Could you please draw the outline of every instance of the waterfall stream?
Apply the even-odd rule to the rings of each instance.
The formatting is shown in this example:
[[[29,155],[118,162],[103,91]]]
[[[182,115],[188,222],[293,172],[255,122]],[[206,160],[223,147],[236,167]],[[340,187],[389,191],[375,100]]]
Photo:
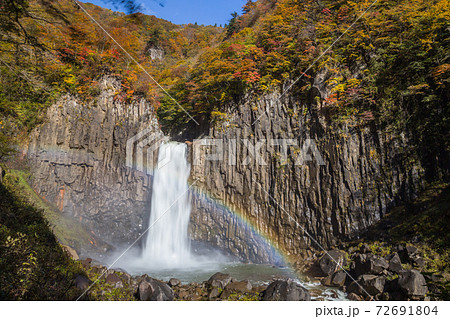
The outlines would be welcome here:
[[[149,228],[143,252],[143,258],[151,267],[164,268],[175,268],[185,266],[193,261],[191,256],[190,247],[190,243],[188,235],[188,225],[190,217],[191,207],[189,197],[188,179],[190,172],[190,166],[186,157],[187,145],[172,142],[160,145],[158,160],[158,166],[155,172],[153,184],[153,190],[151,202],[151,210],[149,220]]]

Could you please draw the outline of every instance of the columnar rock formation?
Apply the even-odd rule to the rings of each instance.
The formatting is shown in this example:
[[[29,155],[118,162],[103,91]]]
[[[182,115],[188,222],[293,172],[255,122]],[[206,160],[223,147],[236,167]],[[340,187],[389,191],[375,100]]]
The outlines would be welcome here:
[[[294,260],[305,257],[307,248],[333,247],[340,239],[353,237],[381,218],[391,204],[414,195],[421,170],[419,166],[406,166],[398,151],[406,142],[381,131],[370,123],[352,120],[336,124],[314,98],[308,105],[302,105],[290,94],[279,99],[277,95],[267,95],[259,99],[230,106],[223,121],[208,130],[209,137],[223,142],[223,160],[208,160],[214,149],[200,146],[194,141],[191,151],[191,179],[200,191],[193,194],[190,233],[193,239],[209,243],[245,260],[256,262],[279,262],[273,251],[256,233],[260,232]],[[70,95],[64,96],[48,110],[48,121],[32,134],[28,154],[33,177],[32,184],[36,191],[59,208],[62,212],[81,220],[94,233],[110,243],[128,243],[136,239],[146,227],[151,190],[151,176],[125,167],[127,141],[143,129],[150,128],[148,134],[162,135],[150,104],[142,99],[127,104],[116,100],[114,94],[120,84],[111,78],[105,78],[102,82],[103,90],[92,102],[83,102]],[[243,221],[230,211],[241,213],[253,227]],[[289,139],[285,148],[279,145],[281,139]]]
[[[128,103],[117,100],[115,93],[120,87],[120,83],[112,78],[106,78],[101,81],[102,92],[90,102],[81,101],[70,95],[66,95],[49,108],[46,123],[32,133],[28,153],[32,174],[31,184],[41,196],[58,207],[62,212],[80,220],[94,233],[107,242],[114,243],[126,243],[135,240],[143,230],[147,221],[151,188],[151,179],[149,175],[126,167],[126,141],[142,130],[150,128],[150,133],[161,134],[152,106],[143,99]]]
[[[286,95],[280,99],[275,95],[268,95],[255,101],[230,106],[225,121],[210,130],[208,138],[219,139],[223,145],[223,160],[208,160],[207,156],[217,153],[217,147],[193,147],[197,163],[192,169],[192,176],[201,190],[209,192],[211,197],[226,205],[233,211],[243,212],[256,228],[270,238],[295,261],[305,257],[309,248],[320,249],[319,245],[328,248],[338,243],[340,239],[358,236],[361,231],[380,219],[390,206],[400,199],[406,199],[414,195],[422,170],[419,166],[407,165],[402,161],[399,150],[407,142],[395,138],[368,123],[351,121],[340,123],[332,121],[324,108],[314,102],[303,106],[291,95]],[[224,209],[208,205],[201,196],[194,199],[193,220],[194,238],[209,241],[227,250],[234,251],[239,248],[242,257],[252,260],[265,259],[264,255],[256,258],[251,244],[242,238],[251,236],[250,232],[244,234],[235,227],[237,220]],[[284,148],[273,144],[281,143],[279,139],[291,139],[286,143],[295,145]],[[320,156],[314,153],[314,143]],[[237,145],[233,154],[233,142]]]

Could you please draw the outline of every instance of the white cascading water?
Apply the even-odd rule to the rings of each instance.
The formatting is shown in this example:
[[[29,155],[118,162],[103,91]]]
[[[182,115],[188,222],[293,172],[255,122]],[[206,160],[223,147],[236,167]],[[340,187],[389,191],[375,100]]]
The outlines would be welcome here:
[[[148,266],[152,268],[177,268],[185,266],[192,261],[190,249],[190,242],[188,236],[188,226],[191,208],[188,191],[188,179],[190,172],[190,166],[187,161],[186,155],[187,145],[173,142],[160,145],[158,160],[158,166],[154,174],[151,208],[149,223],[149,229],[143,253],[143,259]]]

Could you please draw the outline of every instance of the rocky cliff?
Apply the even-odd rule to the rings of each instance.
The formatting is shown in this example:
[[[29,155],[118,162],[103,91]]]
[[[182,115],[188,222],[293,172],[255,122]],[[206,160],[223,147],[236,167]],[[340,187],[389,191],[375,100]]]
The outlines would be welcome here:
[[[219,142],[223,152],[215,161],[210,156],[217,152],[218,146],[206,146],[195,140],[190,148],[191,180],[199,191],[193,192],[190,231],[192,239],[208,243],[244,260],[255,262],[280,263],[279,255],[262,238],[267,237],[294,262],[308,256],[308,248],[333,247],[341,240],[354,237],[381,218],[396,201],[411,198],[420,187],[419,182],[422,171],[420,165],[407,164],[399,151],[407,142],[382,131],[369,121],[357,121],[353,119],[339,123],[332,121],[325,108],[315,101],[303,106],[290,94],[280,99],[275,93],[256,100],[230,105],[221,122],[210,128],[207,137]],[[32,185],[41,196],[58,206],[61,211],[82,221],[94,233],[110,243],[128,243],[136,239],[145,228],[151,195],[151,176],[125,166],[127,141],[146,128],[148,134],[162,135],[150,104],[143,99],[127,103],[115,99],[115,92],[120,84],[109,77],[103,80],[101,94],[88,104],[68,95],[64,96],[48,110],[48,121],[32,134],[28,155],[33,175]]]
[[[193,156],[192,180],[196,180],[202,194],[207,191],[213,199],[230,208],[225,210],[222,206],[205,204],[206,195],[195,198],[192,213],[193,227],[193,238],[200,240],[207,240],[222,248],[233,252],[239,249],[240,258],[256,261],[268,261],[266,252],[258,253],[252,245],[252,232],[243,233],[231,211],[240,212],[263,234],[288,255],[292,263],[308,256],[308,249],[331,248],[342,239],[357,237],[359,233],[381,218],[390,206],[401,200],[411,198],[420,186],[419,182],[423,169],[417,164],[407,164],[400,151],[407,142],[382,131],[369,121],[360,121],[353,119],[339,123],[332,121],[326,110],[313,98],[309,105],[301,105],[291,94],[280,98],[276,95],[267,95],[260,99],[229,106],[223,121],[210,129],[208,137],[221,141],[219,146],[197,146]],[[223,148],[222,160],[207,159],[219,149]]]
[[[148,128],[148,134],[161,134],[152,106],[145,99],[136,99],[131,102],[124,102],[116,98],[121,83],[112,78],[104,78],[101,82],[101,94],[92,100],[87,102],[70,95],[66,95],[48,109],[46,122],[32,133],[28,150],[28,156],[33,177],[31,184],[40,195],[50,202],[55,204],[63,213],[80,220],[93,233],[109,243],[128,243],[136,239],[145,227],[148,214],[151,189],[151,176],[126,166],[126,153],[127,141],[140,131]]]

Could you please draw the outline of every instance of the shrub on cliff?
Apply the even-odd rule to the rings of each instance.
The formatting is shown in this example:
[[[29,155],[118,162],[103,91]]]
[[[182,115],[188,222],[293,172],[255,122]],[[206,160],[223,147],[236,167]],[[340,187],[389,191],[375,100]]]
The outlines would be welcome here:
[[[14,152],[14,148],[11,146],[11,142],[9,138],[2,133],[0,131],[0,161],[4,161],[3,160]],[[1,126],[1,121],[0,124]]]

